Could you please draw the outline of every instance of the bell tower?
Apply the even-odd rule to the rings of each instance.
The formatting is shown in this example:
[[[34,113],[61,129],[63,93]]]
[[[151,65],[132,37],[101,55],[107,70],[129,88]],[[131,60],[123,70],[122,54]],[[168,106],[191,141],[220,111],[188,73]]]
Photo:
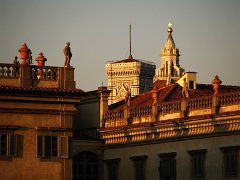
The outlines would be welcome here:
[[[158,80],[162,80],[166,81],[166,85],[171,84],[172,81],[176,81],[177,80],[183,75],[184,71],[185,70],[181,68],[179,62],[179,56],[180,56],[178,47],[176,48],[172,35],[173,30],[172,25],[170,22],[168,25],[168,37],[164,47],[161,51],[161,64],[159,69],[158,67],[156,74],[154,78],[154,82]]]
[[[130,27],[130,40],[129,57],[126,59],[114,61],[108,61],[105,65],[106,72],[108,81],[108,89],[111,90],[108,103],[112,104],[125,99],[126,94],[130,91],[131,97],[133,97],[147,91],[153,87],[153,79],[155,72],[156,67],[155,64],[149,61],[136,59],[132,56],[131,39],[131,24]]]

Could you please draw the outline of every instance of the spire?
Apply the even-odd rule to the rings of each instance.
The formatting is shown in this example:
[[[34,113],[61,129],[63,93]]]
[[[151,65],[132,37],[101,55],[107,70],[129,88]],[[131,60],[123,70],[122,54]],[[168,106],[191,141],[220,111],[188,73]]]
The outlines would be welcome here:
[[[131,51],[132,51],[131,46],[131,25],[130,23],[129,32],[130,35],[129,38],[130,45],[129,50],[129,59],[133,59]]]
[[[175,44],[172,36],[173,28],[172,29],[172,25],[169,21],[168,28],[168,36],[167,40],[165,44],[165,48],[168,49],[174,49],[175,48]]]

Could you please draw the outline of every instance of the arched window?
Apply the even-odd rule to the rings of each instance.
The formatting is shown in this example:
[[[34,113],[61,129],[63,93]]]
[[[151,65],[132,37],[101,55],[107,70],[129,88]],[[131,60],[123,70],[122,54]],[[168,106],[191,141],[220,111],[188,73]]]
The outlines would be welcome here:
[[[98,180],[99,178],[99,164],[97,155],[96,155],[93,153],[88,151],[84,151],[79,153],[73,158],[73,180]]]
[[[172,60],[171,63],[171,76],[174,77],[175,77],[175,73],[174,64]]]

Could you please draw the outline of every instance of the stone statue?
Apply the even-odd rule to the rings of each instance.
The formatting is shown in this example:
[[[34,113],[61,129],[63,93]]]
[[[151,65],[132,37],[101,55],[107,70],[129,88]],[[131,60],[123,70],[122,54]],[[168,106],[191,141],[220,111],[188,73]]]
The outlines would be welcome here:
[[[63,51],[63,52],[65,56],[64,68],[65,67],[69,67],[70,66],[70,62],[72,55],[70,47],[70,43],[68,42],[67,42],[65,47]]]
[[[28,58],[26,60],[29,66],[30,65],[32,64],[32,53],[30,49],[28,56]]]
[[[19,57],[15,56],[13,61],[13,65],[16,66],[19,64],[19,61],[17,60],[18,58]]]
[[[189,91],[188,87],[188,83],[186,82],[186,78],[184,78],[183,86],[182,93],[182,94],[184,98],[188,98],[189,96],[188,89]]]
[[[128,89],[125,96],[125,103],[128,107],[131,106],[131,93],[129,89]]]
[[[19,74],[20,62],[19,64],[18,58],[19,57],[15,56],[13,62],[13,76],[18,76]]]

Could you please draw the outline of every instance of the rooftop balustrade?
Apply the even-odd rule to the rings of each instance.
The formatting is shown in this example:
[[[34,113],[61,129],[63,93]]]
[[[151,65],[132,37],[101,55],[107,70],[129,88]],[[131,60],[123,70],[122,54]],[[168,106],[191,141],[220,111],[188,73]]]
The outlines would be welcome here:
[[[240,111],[240,106],[233,106],[240,103],[240,91],[238,91],[227,93],[224,92],[217,95],[200,97],[201,98],[187,98],[180,101],[163,102],[156,105],[149,106],[131,107],[131,106],[122,110],[113,110],[105,112],[104,119],[106,127],[113,127],[111,128],[117,127],[122,124],[116,122],[123,121],[127,121],[129,126],[129,122],[137,122],[133,120],[136,118],[152,117],[151,122],[158,121],[163,121],[167,118],[161,118],[162,116],[171,115],[171,114],[174,116],[168,116],[174,119],[185,118],[188,116],[197,116],[213,114],[219,113],[219,114],[223,113],[228,112]],[[153,107],[158,107],[154,115]],[[128,117],[124,115],[129,112],[131,113]],[[213,112],[213,109],[218,108],[219,110]],[[184,117],[183,114],[188,114]],[[126,120],[131,118],[131,121]],[[185,111],[187,113],[181,113]],[[155,120],[154,117],[158,117]]]

